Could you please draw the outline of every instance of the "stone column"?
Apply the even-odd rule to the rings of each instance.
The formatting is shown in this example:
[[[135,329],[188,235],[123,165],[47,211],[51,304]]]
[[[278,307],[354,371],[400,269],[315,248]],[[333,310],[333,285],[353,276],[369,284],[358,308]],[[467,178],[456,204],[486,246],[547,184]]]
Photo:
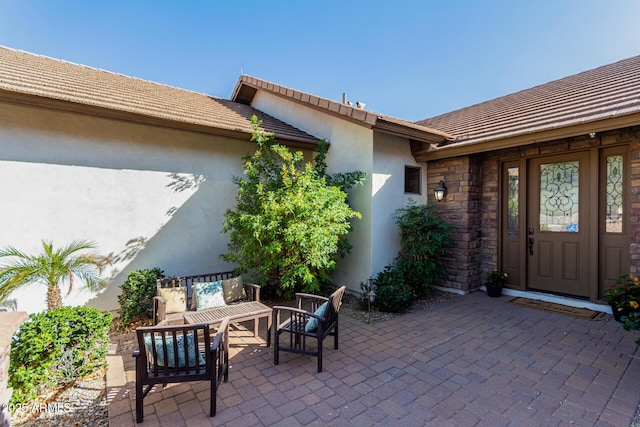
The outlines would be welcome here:
[[[480,278],[481,249],[482,229],[483,225],[482,218],[482,172],[480,156],[463,156],[454,158],[429,162],[427,166],[427,176],[430,202],[433,198],[433,190],[440,180],[444,181],[448,191],[445,201],[436,203],[438,213],[449,223],[455,227],[455,231],[452,236],[453,243],[447,249],[443,260],[447,272],[446,277],[442,282],[444,286],[466,292],[476,289],[481,285]]]

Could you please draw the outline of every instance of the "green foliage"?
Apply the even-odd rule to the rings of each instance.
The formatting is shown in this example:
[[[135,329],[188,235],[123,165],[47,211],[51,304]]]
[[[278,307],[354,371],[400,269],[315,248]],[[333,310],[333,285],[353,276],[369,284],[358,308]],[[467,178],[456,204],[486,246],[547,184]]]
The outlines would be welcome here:
[[[498,286],[502,287],[505,281],[508,277],[508,273],[499,271],[496,267],[494,269],[488,272],[486,276],[486,284],[489,285]]]
[[[614,284],[605,292],[604,297],[612,307],[612,310],[618,310],[622,315],[620,319],[623,329],[631,331],[636,330],[640,330],[640,279],[636,276],[629,276],[625,274],[621,274]],[[636,343],[640,346],[640,339],[636,339]]]
[[[236,210],[226,210],[223,231],[230,234],[229,252],[221,256],[224,260],[239,264],[238,271],[258,273],[261,284],[269,283],[276,286],[280,295],[286,297],[290,296],[299,289],[309,292],[317,291],[320,284],[336,266],[335,257],[340,249],[342,240],[351,230],[350,218],[360,218],[360,214],[350,208],[346,200],[347,195],[340,187],[327,184],[324,168],[316,169],[309,163],[302,167],[303,157],[302,152],[290,152],[286,147],[276,144],[272,135],[259,130],[259,121],[253,116],[254,130],[253,139],[259,147],[252,155],[244,157],[244,177],[234,177],[234,183],[239,187]]]
[[[411,286],[405,282],[404,276],[401,271],[391,266],[386,266],[383,271],[379,272],[375,280],[375,294],[376,292],[375,304],[378,309],[385,312],[400,313],[407,311],[412,305],[415,295]]]
[[[366,179],[366,173],[361,171],[357,171],[327,175],[326,171],[327,171],[326,157],[328,150],[328,145],[325,140],[321,140],[318,148],[315,150],[317,154],[314,158],[314,169],[319,176],[325,178],[327,185],[332,186],[336,186],[340,188],[345,192],[358,185],[362,185]]]
[[[611,304],[623,309],[631,309],[633,310],[639,307],[632,307],[632,301],[636,301],[633,305],[640,303],[640,279],[636,276],[630,276],[625,274],[621,274],[613,285],[605,291],[604,298]]]
[[[450,235],[455,229],[439,216],[434,205],[416,205],[412,202],[409,206],[396,210],[395,214],[396,222],[400,229],[401,235],[401,250],[395,264],[395,268],[403,274],[405,282],[410,285],[418,296],[425,296],[431,288],[443,275],[445,271],[442,262],[442,258],[445,248],[451,241]]]
[[[640,310],[637,310],[637,306],[635,311],[631,312],[621,317],[621,321],[623,328],[628,331],[640,330]],[[640,346],[640,338],[635,341]]]
[[[79,253],[83,251],[95,249],[94,243],[86,241],[75,241],[68,245],[59,249],[55,249],[52,242],[42,240],[43,251],[35,255],[29,255],[11,247],[0,250],[0,258],[7,260],[0,268],[0,301],[6,300],[10,294],[19,288],[34,283],[39,283],[47,286],[47,304],[49,309],[54,309],[62,306],[60,284],[68,283],[67,295],[72,291],[74,280],[81,280],[90,290],[95,290],[104,286],[105,282],[99,277],[105,266],[111,262],[108,258],[94,253]]]
[[[36,398],[41,392],[53,387],[63,385],[77,378],[92,372],[98,367],[105,366],[108,347],[108,332],[111,321],[111,313],[102,314],[97,308],[81,307],[63,307],[36,314],[32,314],[13,337],[10,354],[9,386],[14,388],[11,403],[17,404]]]
[[[156,294],[157,287],[156,280],[165,277],[162,270],[156,267],[152,269],[138,270],[134,270],[129,273],[125,282],[120,286],[121,292],[118,298],[120,309],[120,314],[121,324],[123,325],[136,318],[142,318],[149,319],[152,317],[153,303],[153,298]]]

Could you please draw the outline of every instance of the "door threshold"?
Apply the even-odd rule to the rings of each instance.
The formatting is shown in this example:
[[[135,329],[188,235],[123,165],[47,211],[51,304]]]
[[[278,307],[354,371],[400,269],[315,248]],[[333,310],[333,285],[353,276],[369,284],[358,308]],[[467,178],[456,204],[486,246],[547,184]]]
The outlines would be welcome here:
[[[502,293],[505,295],[555,303],[577,308],[585,308],[596,311],[612,314],[610,305],[592,303],[584,300],[534,291],[523,291],[506,288],[503,288]],[[481,289],[486,291],[486,287],[482,286]]]

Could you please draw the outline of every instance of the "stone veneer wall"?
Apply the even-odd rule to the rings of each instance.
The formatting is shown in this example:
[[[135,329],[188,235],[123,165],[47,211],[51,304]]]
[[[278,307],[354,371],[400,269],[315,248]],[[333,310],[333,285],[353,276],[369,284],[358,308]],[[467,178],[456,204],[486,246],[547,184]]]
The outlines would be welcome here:
[[[482,238],[480,274],[482,285],[487,272],[495,268],[499,265],[498,255],[499,251],[498,247],[499,235],[499,207],[500,159],[496,154],[488,153],[483,160],[482,169],[483,176],[482,197]]]
[[[630,142],[630,158],[631,162],[630,169],[631,193],[631,209],[630,216],[631,220],[630,227],[630,274],[635,275],[640,275],[640,128],[636,128],[629,136]]]
[[[480,272],[482,228],[482,183],[481,156],[468,156],[429,162],[427,169],[427,181],[429,185],[429,197],[433,200],[433,190],[438,184],[440,180],[444,180],[447,190],[447,195],[444,201],[436,204],[439,214],[456,229],[452,236],[453,240],[451,247],[447,250],[444,261],[446,270],[446,275],[442,283],[443,286],[467,292],[481,286]]]
[[[8,386],[9,359],[11,340],[14,333],[19,327],[28,317],[27,312],[1,312],[0,315],[0,409],[0,427],[8,427],[10,424],[10,418],[7,404],[10,399],[12,391]]]
[[[430,201],[433,201],[433,190],[440,180],[444,180],[448,190],[446,201],[437,204],[438,211],[445,219],[456,227],[453,245],[448,249],[445,261],[447,276],[441,285],[463,291],[469,291],[481,287],[485,273],[498,265],[499,219],[498,208],[499,204],[500,166],[501,162],[534,156],[555,154],[592,148],[628,144],[630,148],[630,179],[631,183],[630,196],[630,263],[629,270],[632,275],[640,275],[640,127],[635,127],[602,133],[596,140],[587,137],[545,142],[473,156],[464,156],[448,159],[428,162],[427,173]]]

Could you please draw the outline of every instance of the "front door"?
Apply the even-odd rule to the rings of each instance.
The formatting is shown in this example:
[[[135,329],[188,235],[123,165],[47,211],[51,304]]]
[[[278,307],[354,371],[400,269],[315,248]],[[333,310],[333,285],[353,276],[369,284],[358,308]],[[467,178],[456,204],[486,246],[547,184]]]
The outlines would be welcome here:
[[[528,164],[526,229],[527,287],[530,289],[585,297],[589,297],[589,262],[591,258],[590,237],[590,211],[591,195],[598,189],[590,181],[590,152],[582,152],[557,156],[531,159]]]

